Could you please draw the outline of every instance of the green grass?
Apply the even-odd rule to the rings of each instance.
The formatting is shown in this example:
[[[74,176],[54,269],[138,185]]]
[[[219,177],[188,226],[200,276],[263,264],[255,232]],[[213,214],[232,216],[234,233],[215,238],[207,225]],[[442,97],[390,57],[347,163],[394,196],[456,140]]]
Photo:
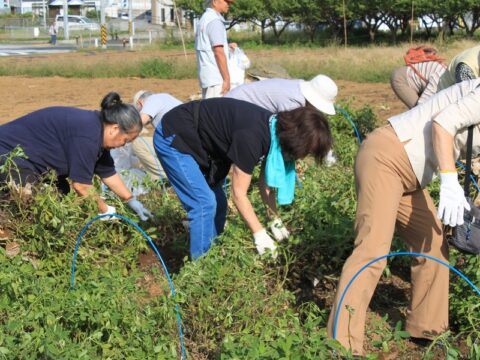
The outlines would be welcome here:
[[[113,66],[107,62],[101,63],[97,63],[91,66],[84,66],[69,62],[54,62],[37,64],[0,64],[0,76],[19,76],[44,77],[57,76],[69,78],[109,78],[116,77],[120,78],[131,77],[135,77],[169,79],[183,79],[196,77],[196,70],[192,63],[185,63],[183,59],[176,61],[168,60],[154,59],[152,60],[145,60],[135,63],[124,62]]]
[[[72,78],[135,77],[169,79],[197,79],[196,61],[191,46],[188,47],[189,56],[186,60],[183,56],[183,48],[177,44],[163,42],[133,51],[125,51],[121,54],[113,50],[101,50],[83,49],[78,52],[78,57],[57,57],[39,58],[34,61],[5,59],[0,60],[0,76],[16,75],[38,77],[58,76]],[[295,44],[247,48],[246,53],[252,61],[251,71],[258,69],[267,69],[273,64],[285,68],[292,78],[309,79],[319,73],[327,74],[334,79],[361,82],[388,82],[393,69],[403,64],[403,55],[410,46],[407,42],[397,46],[385,46],[349,47],[333,46],[321,47],[302,44]],[[462,50],[477,45],[472,41],[460,41],[446,44],[432,44],[438,47],[441,55],[445,57],[447,61]],[[88,61],[84,61],[81,57],[88,57]],[[95,58],[91,54],[100,56]]]
[[[188,237],[180,222],[186,215],[171,190],[163,194],[160,184],[152,184],[151,193],[141,199],[154,213],[154,220],[140,224],[154,240],[172,273],[181,312],[188,359],[330,359],[336,354],[350,355],[326,335],[325,325],[330,308],[314,293],[331,294],[342,266],[353,245],[353,222],[355,211],[353,164],[358,145],[349,122],[338,114],[330,119],[339,163],[329,168],[313,166],[308,160],[300,164],[301,189],[297,187],[295,204],[281,208],[281,214],[292,235],[287,242],[280,244],[280,255],[277,261],[258,257],[249,231],[234,209],[230,209],[226,230],[207,254],[194,262],[188,261]],[[80,199],[73,194],[61,198],[51,186],[35,189],[32,197],[25,200],[15,195],[12,200],[0,203],[1,224],[12,231],[11,240],[21,245],[21,255],[7,256],[4,239],[0,243],[0,359],[178,359],[180,350],[173,302],[162,268],[141,266],[137,256],[147,248],[145,241],[132,227],[121,223],[95,222],[84,236],[78,257],[75,291],[70,290],[70,269],[75,240],[88,219],[96,215],[95,201]],[[457,341],[463,341],[471,359],[479,356],[478,299],[462,282],[454,279],[451,286],[451,309],[452,331],[450,338],[440,337],[437,342],[446,353],[454,354]],[[375,352],[396,351],[399,358],[418,358],[404,343],[401,324],[383,316],[367,326],[367,340],[372,341]],[[451,252],[453,264],[462,261],[461,270],[475,283],[480,283],[480,258]],[[376,119],[370,109],[353,110],[342,104],[351,113],[362,133],[370,132]],[[249,195],[261,222],[266,223],[265,212],[257,188],[253,186]],[[121,214],[137,220],[135,215],[116,198],[109,200]],[[390,272],[408,269],[408,261],[396,261],[390,268]],[[157,297],[147,292],[153,284],[157,289]],[[315,277],[320,282],[315,289],[310,284]],[[439,193],[432,187],[433,196]]]

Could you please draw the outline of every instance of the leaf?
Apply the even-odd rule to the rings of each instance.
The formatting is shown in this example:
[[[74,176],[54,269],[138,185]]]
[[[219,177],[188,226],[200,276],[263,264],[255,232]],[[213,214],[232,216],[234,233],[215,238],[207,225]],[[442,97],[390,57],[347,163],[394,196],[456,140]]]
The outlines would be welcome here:
[[[411,336],[409,332],[407,331],[397,331],[395,334],[397,338],[409,338]]]
[[[0,347],[0,353],[5,355],[10,353],[10,350],[4,347]]]
[[[20,253],[20,246],[17,242],[13,241],[6,244],[6,256],[11,258],[14,257]]]

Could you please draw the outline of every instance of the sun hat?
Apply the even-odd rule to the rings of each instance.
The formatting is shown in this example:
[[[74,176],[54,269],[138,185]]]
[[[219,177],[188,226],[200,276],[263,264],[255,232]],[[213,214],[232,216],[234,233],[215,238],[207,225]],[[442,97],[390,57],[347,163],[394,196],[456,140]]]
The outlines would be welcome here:
[[[331,78],[325,75],[318,75],[309,81],[304,81],[300,83],[300,91],[307,101],[320,111],[331,116],[335,114],[334,102],[338,92],[337,86]]]

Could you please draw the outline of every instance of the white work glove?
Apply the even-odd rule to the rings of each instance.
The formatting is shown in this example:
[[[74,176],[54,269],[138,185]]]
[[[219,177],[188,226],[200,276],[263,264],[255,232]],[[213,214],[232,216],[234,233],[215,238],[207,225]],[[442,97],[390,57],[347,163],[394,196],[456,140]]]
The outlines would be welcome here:
[[[142,221],[145,221],[154,216],[153,215],[148,209],[146,209],[140,201],[136,199],[135,195],[134,197],[133,197],[127,202],[128,206],[139,216]]]
[[[337,159],[335,155],[332,150],[329,150],[329,151],[326,156],[325,156],[323,160],[325,165],[328,167],[330,167],[334,165],[337,161]]]
[[[274,237],[277,241],[281,241],[287,239],[290,235],[289,231],[287,229],[280,218],[275,218],[270,225],[270,229]]]
[[[116,214],[116,210],[115,207],[108,205],[107,206],[107,211],[103,213],[99,213],[98,215],[105,215],[112,214]],[[99,219],[102,221],[110,221],[115,219],[115,217],[111,216],[106,216]]]
[[[464,223],[463,216],[465,208],[468,212],[471,209],[465,197],[464,192],[458,181],[458,176],[456,172],[450,172],[448,173],[440,173],[440,179],[441,183],[440,188],[440,198],[437,215],[437,218],[442,220],[443,224],[453,227]]]
[[[263,229],[253,234],[254,238],[254,242],[256,246],[258,253],[261,255],[265,254],[266,251],[270,249],[272,257],[274,260],[277,256],[276,246],[274,241],[267,233],[265,229]]]

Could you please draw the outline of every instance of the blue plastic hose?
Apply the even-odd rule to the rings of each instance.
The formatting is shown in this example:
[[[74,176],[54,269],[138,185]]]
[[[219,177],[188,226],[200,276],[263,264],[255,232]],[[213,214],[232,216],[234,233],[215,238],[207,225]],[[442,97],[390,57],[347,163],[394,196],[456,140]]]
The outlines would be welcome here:
[[[335,106],[336,111],[337,111],[343,114],[353,127],[355,134],[357,138],[358,143],[360,144],[362,143],[362,139],[360,134],[352,118],[349,113],[345,110],[339,107]]]
[[[437,258],[424,254],[412,252],[398,252],[396,253],[392,253],[381,256],[369,262],[360,269],[351,279],[342,294],[338,305],[336,309],[335,317],[333,327],[333,339],[336,339],[337,325],[339,314],[341,310],[341,306],[345,296],[350,287],[356,278],[367,268],[374,263],[386,258],[397,256],[408,256],[423,257],[428,259],[433,260],[449,268],[457,274],[468,283],[480,297],[480,290],[462,273],[454,267],[447,263]]]
[[[473,174],[470,174],[470,178],[472,182],[476,188],[479,193],[480,193],[480,188]],[[461,162],[457,161],[456,164],[458,166],[463,170],[464,170],[465,172],[466,168]]]
[[[303,189],[303,185],[298,175],[299,174],[296,174],[296,178],[295,178],[297,185],[300,189]]]
[[[99,215],[93,218],[84,226],[79,235],[77,239],[75,248],[73,256],[71,271],[72,271],[71,278],[71,289],[74,290],[75,281],[75,277],[76,259],[81,240],[86,231],[92,223],[104,217],[116,217],[121,219],[125,221],[136,228],[145,238],[156,254],[162,266],[165,273],[171,290],[172,298],[175,300],[176,295],[174,285],[167,268],[158,250],[153,242],[143,229],[139,227],[137,223],[128,218],[118,214],[102,214],[104,215]],[[182,356],[182,360],[186,360],[186,353],[184,344],[183,333],[179,308],[178,304],[176,302],[175,307],[180,343]]]

